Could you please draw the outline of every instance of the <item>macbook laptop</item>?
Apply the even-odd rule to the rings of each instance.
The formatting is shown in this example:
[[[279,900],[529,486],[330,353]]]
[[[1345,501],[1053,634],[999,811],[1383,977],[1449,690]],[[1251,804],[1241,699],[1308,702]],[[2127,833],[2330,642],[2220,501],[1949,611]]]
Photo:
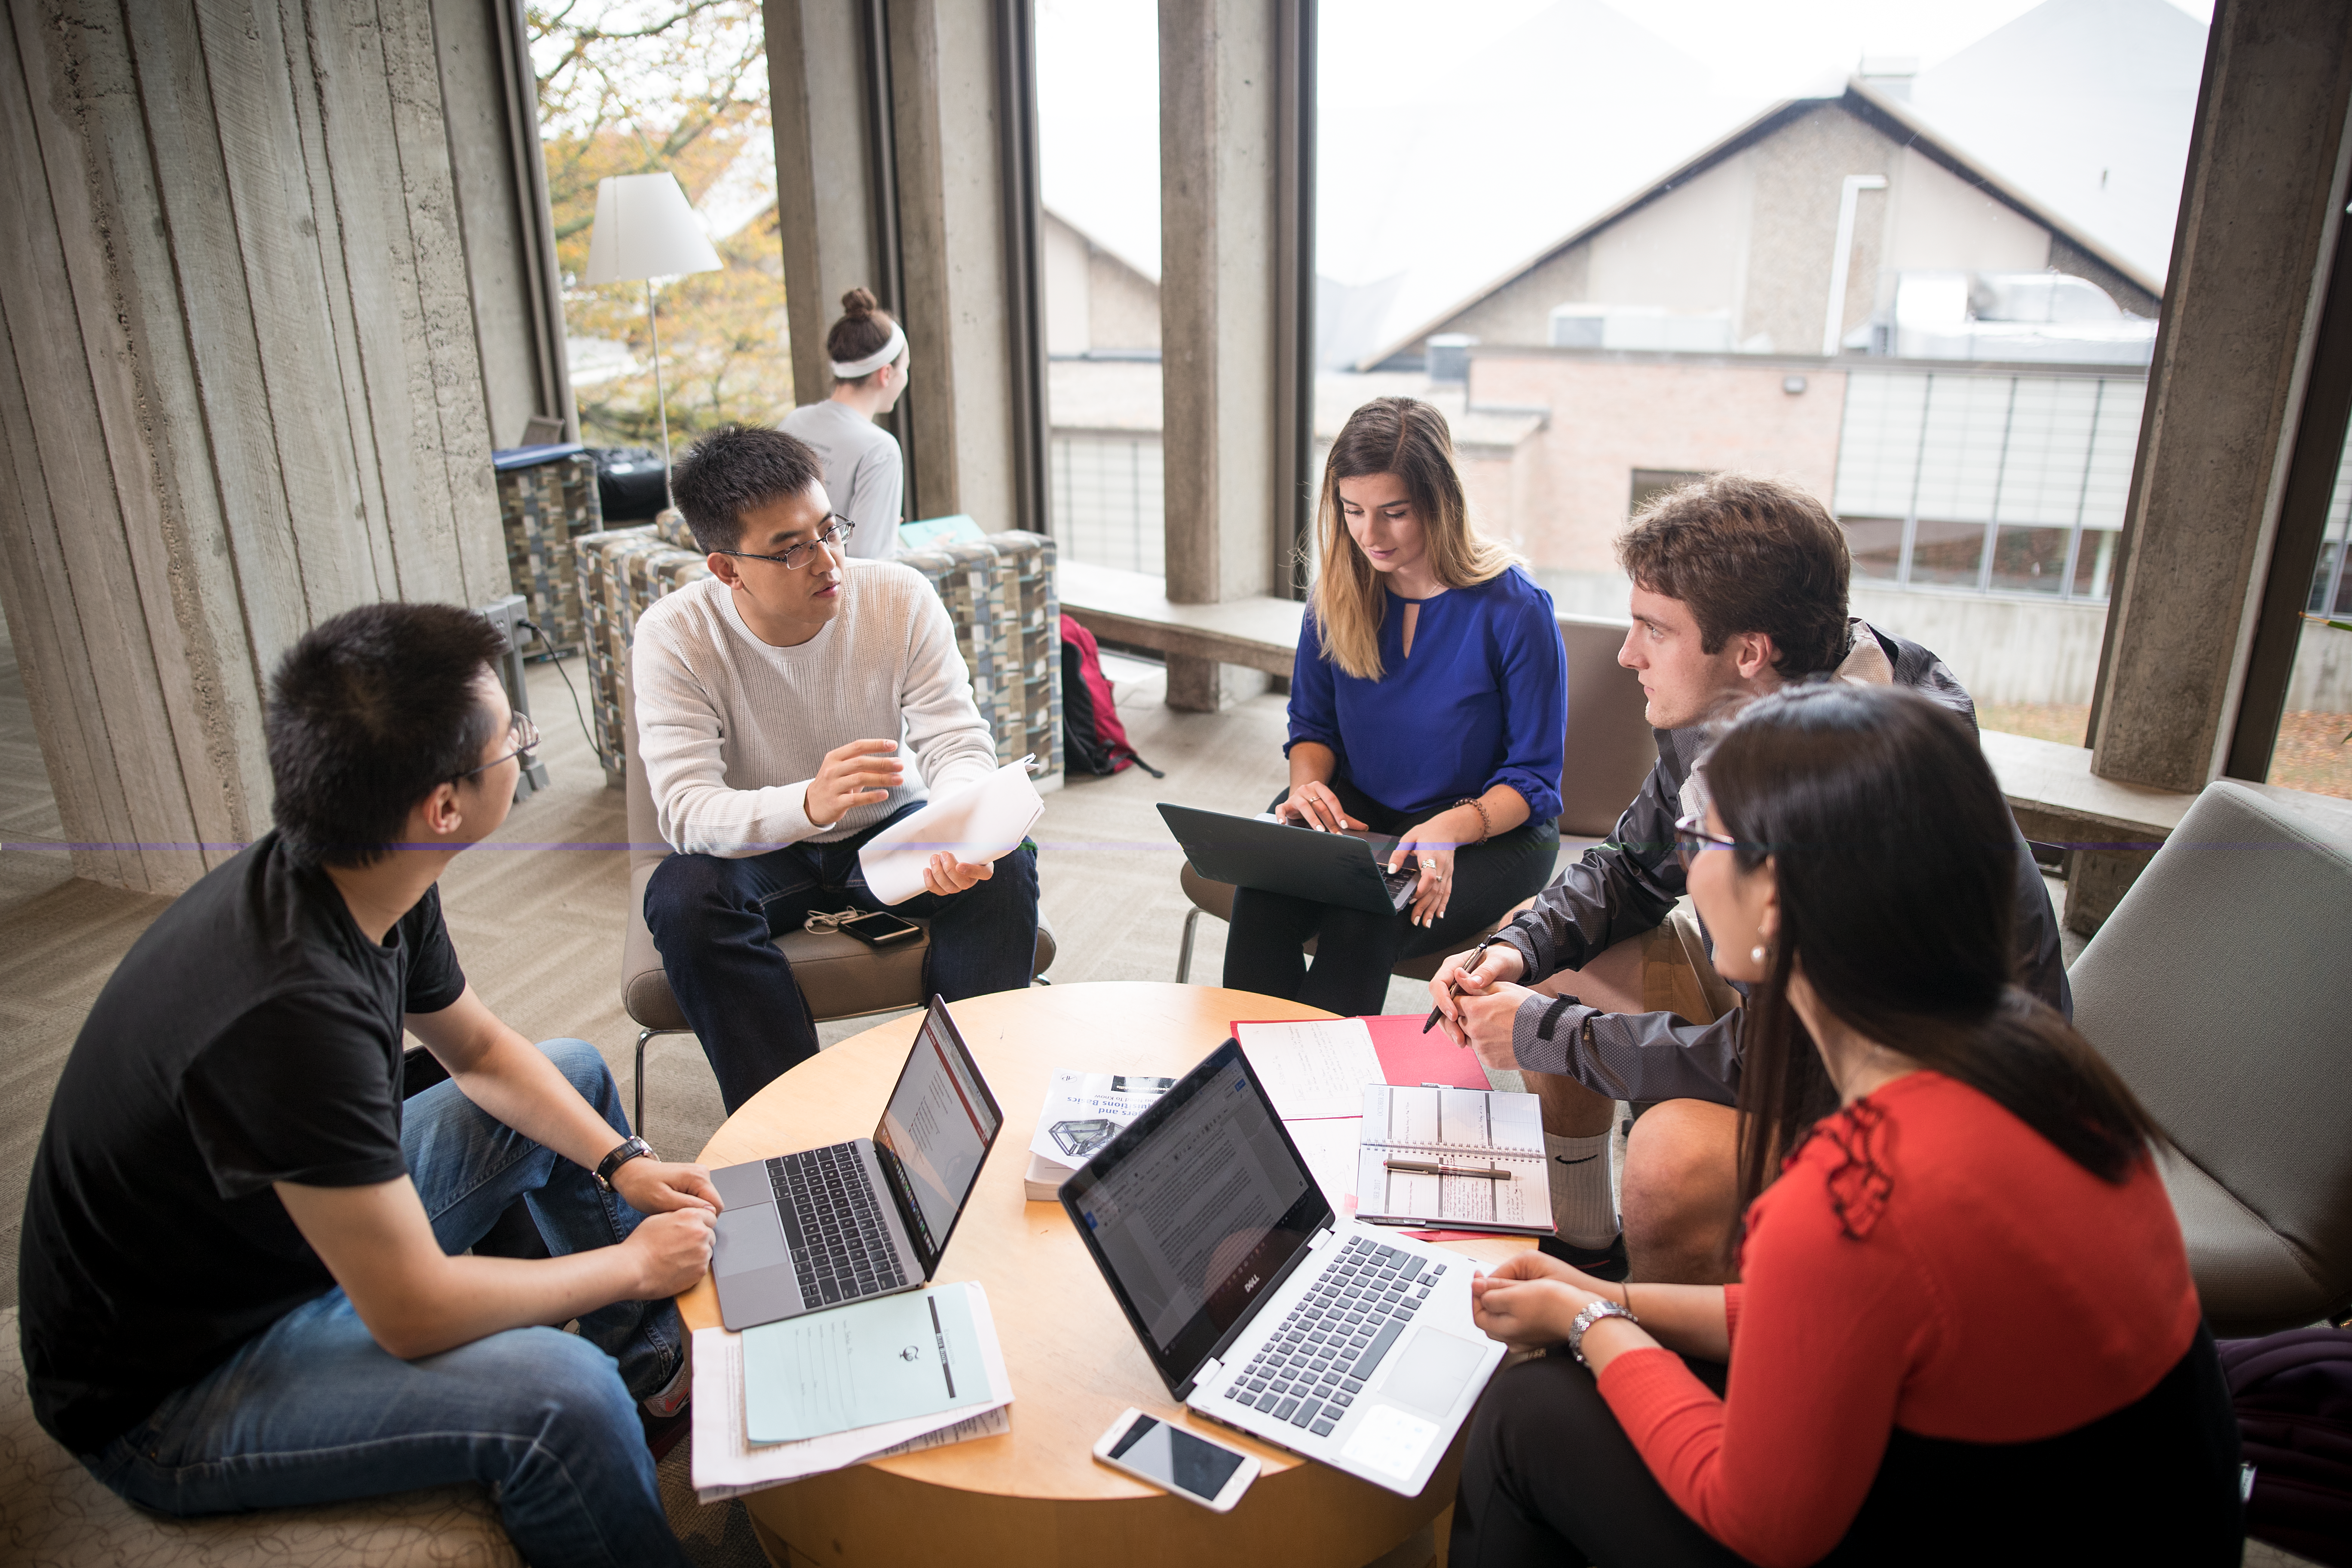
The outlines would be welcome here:
[[[932,1278],[1003,1118],[941,998],[933,998],[874,1136],[711,1172],[724,1206],[716,1225],[711,1269],[725,1326],[733,1331],[919,1286]]]
[[[1060,1188],[1060,1199],[1171,1394],[1200,1413],[1406,1496],[1420,1493],[1506,1351],[1472,1324],[1468,1259],[1445,1249],[1353,1222],[1338,1223],[1238,1045],[1229,1040],[1176,1084]]]
[[[1394,913],[1411,902],[1419,873],[1411,862],[1392,876],[1384,868],[1398,841],[1393,837],[1360,832],[1333,833],[1276,822],[1269,816],[1244,817],[1163,803],[1157,806],[1196,873],[1210,879],[1378,914]]]

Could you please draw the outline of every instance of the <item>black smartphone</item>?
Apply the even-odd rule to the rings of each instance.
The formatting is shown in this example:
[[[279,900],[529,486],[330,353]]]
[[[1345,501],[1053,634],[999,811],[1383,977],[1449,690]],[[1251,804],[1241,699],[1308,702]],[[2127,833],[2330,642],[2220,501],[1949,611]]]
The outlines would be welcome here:
[[[886,911],[872,910],[842,916],[837,930],[876,947],[901,942],[919,936],[922,927]]]

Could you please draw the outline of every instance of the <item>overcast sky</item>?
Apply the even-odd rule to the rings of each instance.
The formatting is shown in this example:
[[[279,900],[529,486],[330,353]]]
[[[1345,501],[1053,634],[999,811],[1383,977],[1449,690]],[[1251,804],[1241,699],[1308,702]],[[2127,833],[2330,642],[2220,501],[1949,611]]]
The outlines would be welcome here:
[[[2034,7],[2034,0],[1326,0],[1320,9],[1318,270],[1352,284],[1407,274],[1408,291],[1438,300],[1527,255],[1776,100],[1837,90],[1864,55],[1913,56],[1926,70]],[[1159,246],[1157,56],[1154,0],[1040,0],[1038,27],[1041,158],[1045,202],[1156,277]],[[2061,5],[2113,7],[2120,21],[2147,5],[2168,5],[2207,24],[2210,0],[2056,0]]]

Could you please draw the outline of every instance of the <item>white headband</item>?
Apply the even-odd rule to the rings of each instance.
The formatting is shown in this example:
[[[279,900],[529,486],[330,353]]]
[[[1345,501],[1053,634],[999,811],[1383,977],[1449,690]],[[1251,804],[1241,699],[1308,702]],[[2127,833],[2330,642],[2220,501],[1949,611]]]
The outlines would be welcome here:
[[[861,378],[895,361],[907,349],[907,340],[899,325],[893,321],[889,338],[882,347],[865,358],[855,361],[834,361],[831,365],[832,373],[841,380],[853,380]]]

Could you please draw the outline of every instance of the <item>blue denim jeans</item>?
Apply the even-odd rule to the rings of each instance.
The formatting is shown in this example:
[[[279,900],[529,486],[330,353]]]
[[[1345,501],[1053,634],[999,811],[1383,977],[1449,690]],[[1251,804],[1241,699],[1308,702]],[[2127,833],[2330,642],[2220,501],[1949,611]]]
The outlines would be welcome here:
[[[85,1462],[100,1480],[128,1500],[167,1514],[189,1516],[338,1500],[468,1480],[488,1485],[515,1545],[535,1568],[686,1563],[667,1523],[635,1401],[665,1386],[684,1358],[684,1330],[672,1301],[617,1302],[581,1318],[577,1334],[542,1326],[506,1331],[437,1354],[404,1362],[379,1348],[340,1288],[289,1311],[201,1380],[169,1395],[148,1417]],[[446,1080],[406,1101],[402,1130],[405,1161],[442,1248],[454,1255],[472,1246],[516,1197],[524,1198],[553,1254],[613,1245],[626,1237],[642,1217],[577,1166],[492,1119]],[[628,1133],[616,1085],[593,1046],[562,1038],[540,1047],[622,1138]]]
[[[657,868],[646,885],[644,913],[680,1010],[700,1040],[730,1114],[774,1079],[816,1053],[815,1022],[773,938],[799,929],[811,911],[885,908],[867,888],[856,854],[868,838],[916,809],[919,802],[857,835],[832,843],[804,842],[742,859],[674,853]],[[1039,888],[1034,849],[1024,847],[994,862],[992,877],[950,897],[924,892],[889,909],[932,922],[924,973],[925,993],[950,1000],[1028,986],[1034,975]]]

